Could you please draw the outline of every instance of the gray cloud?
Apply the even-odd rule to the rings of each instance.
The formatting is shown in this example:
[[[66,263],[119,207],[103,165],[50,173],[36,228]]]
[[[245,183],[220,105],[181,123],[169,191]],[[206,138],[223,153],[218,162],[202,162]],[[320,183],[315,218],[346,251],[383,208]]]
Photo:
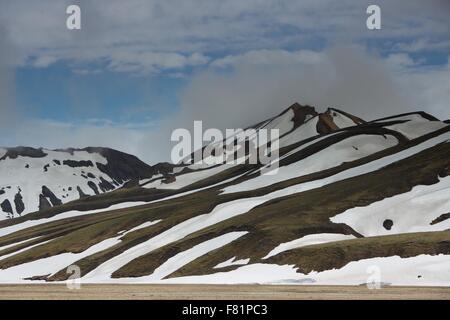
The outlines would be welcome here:
[[[135,71],[139,66],[148,72],[166,68],[205,63],[208,59],[198,59],[199,55],[223,51],[242,52],[253,50],[305,46],[317,39],[323,39],[329,43],[336,42],[363,41],[369,39],[390,39],[399,42],[394,47],[416,49],[425,47],[420,44],[427,41],[434,43],[437,50],[446,48],[438,43],[447,40],[450,29],[448,1],[434,0],[425,2],[417,0],[404,1],[394,0],[381,0],[377,2],[382,8],[383,29],[378,32],[370,32],[365,28],[366,8],[370,1],[337,1],[247,0],[214,1],[204,0],[169,0],[165,1],[133,0],[126,1],[116,0],[77,1],[61,0],[42,0],[38,1],[1,1],[0,16],[20,51],[21,63],[37,66],[44,66],[62,59],[78,62],[107,61],[106,67],[118,71]],[[76,2],[82,7],[82,31],[69,32],[65,27],[65,6]]]
[[[194,77],[182,96],[184,111],[182,111],[186,119],[204,119],[215,127],[232,124],[244,126],[263,119],[296,102],[315,105],[320,108],[333,107],[340,107],[359,116],[370,119],[396,113],[411,111],[411,100],[400,92],[400,84],[395,81],[396,76],[385,61],[368,53],[358,46],[334,47],[324,52],[301,51],[295,54],[282,51],[269,52],[265,51],[226,58],[232,67],[231,73],[213,68]],[[218,65],[224,65],[222,59]]]
[[[204,120],[206,127],[244,127],[274,115],[295,101],[316,106],[320,109],[334,106],[368,119],[421,109],[447,119],[450,96],[449,68],[420,67],[406,52],[424,50],[433,45],[433,50],[448,52],[449,19],[448,2],[437,0],[424,3],[418,0],[404,1],[381,0],[383,28],[379,33],[365,30],[365,10],[369,1],[339,1],[308,1],[268,0],[229,1],[189,0],[173,1],[118,0],[74,1],[82,4],[82,29],[79,33],[65,30],[65,7],[73,0],[13,1],[0,0],[0,47],[0,121],[10,124],[16,110],[14,102],[14,74],[10,66],[30,66],[44,68],[60,60],[66,60],[78,74],[102,71],[85,69],[89,62],[102,62],[108,70],[127,72],[142,70],[149,73],[198,65],[205,66],[205,71],[197,71],[180,94],[182,108],[178,114],[157,124],[139,126],[113,124],[68,124],[25,118],[16,124],[14,144],[50,147],[81,147],[90,145],[107,146],[135,154],[151,163],[170,159],[170,130],[179,127],[192,128],[192,120]],[[287,51],[280,48],[305,48],[319,40],[328,43],[354,44],[377,39],[392,40],[392,49],[399,52],[385,60],[352,45],[335,47],[321,52],[295,49]],[[220,55],[221,51],[231,55],[213,60],[207,68],[209,57]]]
[[[0,23],[0,96],[0,133],[10,130],[17,118],[17,113],[14,107],[14,72],[12,67],[14,60],[14,52],[13,47],[7,33],[5,32],[4,28]]]
[[[291,53],[278,50],[271,52],[266,50],[253,52],[216,61],[211,65],[232,68],[225,71],[221,68],[213,67],[194,76],[181,95],[181,111],[173,118],[167,120],[156,133],[151,133],[143,140],[160,150],[162,158],[170,155],[170,132],[175,128],[180,127],[192,129],[194,120],[203,120],[204,128],[236,128],[249,126],[277,114],[294,102],[313,105],[323,111],[328,107],[337,107],[368,120],[413,111],[423,110],[443,119],[449,118],[448,105],[450,98],[450,69],[425,69],[411,65],[412,59],[405,55],[392,57],[385,59],[369,53],[359,46],[339,46],[322,52],[302,51]],[[150,155],[146,158],[154,158],[154,154]]]

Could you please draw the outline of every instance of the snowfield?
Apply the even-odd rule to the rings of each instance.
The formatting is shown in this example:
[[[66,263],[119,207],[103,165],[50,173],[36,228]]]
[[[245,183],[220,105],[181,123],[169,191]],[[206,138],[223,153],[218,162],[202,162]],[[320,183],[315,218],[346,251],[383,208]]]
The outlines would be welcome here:
[[[93,148],[65,151],[25,148],[0,148],[0,219],[13,218],[30,212],[116,189],[124,186],[128,190],[117,190],[109,197],[89,198],[95,202],[81,200],[68,207],[87,211],[62,209],[55,216],[38,212],[11,223],[3,221],[0,230],[0,283],[20,283],[41,282],[83,259],[82,265],[87,267],[80,283],[237,284],[362,285],[373,282],[384,285],[450,286],[450,251],[447,247],[450,227],[450,178],[449,173],[450,131],[440,130],[449,126],[424,113],[404,115],[368,123],[331,107],[321,114],[308,106],[293,105],[284,112],[259,124],[255,129],[280,129],[280,148],[309,139],[276,160],[291,160],[289,164],[278,168],[275,174],[262,174],[268,166],[243,165],[230,173],[225,170],[242,164],[214,165],[203,161],[175,166],[164,164],[152,167],[129,155],[126,161],[119,155]],[[350,241],[360,235],[366,237],[398,235],[424,231],[425,245],[408,246],[415,241],[415,236],[388,237],[390,246],[376,248],[377,255],[360,249],[361,241]],[[297,254],[317,249],[335,256],[326,262],[298,258]],[[440,134],[412,146],[409,141],[438,130]],[[123,202],[100,209],[90,210],[90,203],[106,206],[117,201]],[[78,242],[95,243],[79,253]],[[361,193],[359,187],[366,179],[373,184]],[[405,167],[393,166],[387,171],[386,167],[406,159]],[[377,245],[386,237],[363,240]],[[354,245],[357,250],[344,253],[338,250]],[[409,190],[400,190],[404,181],[413,187]],[[418,181],[438,181],[430,185],[418,185]],[[306,202],[304,192],[316,190]],[[204,181],[201,188],[192,188],[193,183]],[[346,164],[344,171],[328,170]],[[408,245],[399,248],[397,241],[408,241]],[[351,180],[340,184],[335,183],[356,177],[355,186]],[[340,212],[326,210],[352,207]],[[178,275],[191,275],[173,278],[174,273],[183,270]],[[354,162],[375,154],[370,160]],[[418,166],[435,160],[432,166]],[[121,250],[111,250],[118,243]],[[313,269],[326,271],[298,272]],[[386,173],[397,175],[385,179]],[[326,248],[312,245],[329,244]],[[377,171],[384,173],[364,176]],[[155,189],[170,189],[168,193]],[[116,210],[113,214],[99,214]],[[345,265],[338,261],[352,261]],[[14,249],[19,244],[25,248]],[[405,122],[388,125],[400,120]],[[299,181],[291,179],[307,177]]]
[[[280,138],[279,147],[284,147],[295,143],[318,135],[317,129],[318,117],[319,116],[315,116],[315,117],[309,120],[303,125],[297,128],[291,132]]]
[[[289,109],[288,111],[272,120],[268,123],[263,126],[262,129],[266,129],[269,130],[274,129],[278,129],[279,131],[279,136],[281,136],[285,134],[294,129],[294,123],[292,120],[294,117],[294,113],[292,109]]]
[[[71,154],[67,152],[44,150],[47,156],[40,158],[35,158],[18,156],[16,159],[7,158],[0,161],[0,173],[1,179],[0,186],[6,193],[0,196],[0,203],[6,199],[14,199],[15,194],[21,194],[25,209],[21,214],[37,211],[39,208],[39,196],[42,192],[42,186],[45,186],[52,191],[59,200],[66,202],[79,199],[78,186],[85,195],[95,195],[94,190],[87,185],[90,180],[98,185],[101,181],[101,177],[112,184],[115,183],[104,173],[98,169],[96,163],[107,164],[107,160],[99,154],[91,153],[84,151],[75,151]],[[93,166],[70,167],[67,165],[61,165],[65,160],[74,161],[91,161]],[[13,214],[19,214],[17,208],[13,207]],[[70,172],[70,184],[67,183],[68,177],[68,169]],[[0,216],[0,219],[6,219],[6,215]]]
[[[330,219],[335,223],[345,223],[364,236],[374,236],[415,232],[440,231],[450,229],[450,220],[448,219],[436,224],[431,225],[432,221],[441,215],[450,212],[450,176],[441,179],[438,183],[428,186],[416,186],[411,191],[375,202],[366,207],[354,207]],[[383,222],[387,220],[391,220],[394,223],[389,231],[383,226]]]

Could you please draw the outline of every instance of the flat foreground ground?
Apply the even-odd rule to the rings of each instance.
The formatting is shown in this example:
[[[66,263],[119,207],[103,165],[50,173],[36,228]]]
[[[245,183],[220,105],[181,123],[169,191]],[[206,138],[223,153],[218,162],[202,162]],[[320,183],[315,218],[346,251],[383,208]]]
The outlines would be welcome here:
[[[386,287],[370,290],[365,286],[312,286],[298,285],[294,286],[268,285],[148,285],[144,284],[140,285],[93,285],[85,284],[79,289],[68,289],[66,285],[56,284],[34,284],[30,285],[0,285],[0,299],[47,299],[51,300],[72,299],[124,299],[189,300],[197,299],[214,300],[243,300],[247,299],[260,300],[289,299],[398,299],[445,299],[450,300],[450,287]]]

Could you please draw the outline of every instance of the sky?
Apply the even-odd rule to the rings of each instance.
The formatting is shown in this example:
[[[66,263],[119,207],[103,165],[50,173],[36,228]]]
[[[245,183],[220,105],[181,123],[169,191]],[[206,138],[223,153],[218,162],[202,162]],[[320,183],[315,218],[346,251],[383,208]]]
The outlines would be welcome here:
[[[333,106],[369,120],[401,113],[423,110],[443,120],[450,118],[450,2],[446,0],[313,1],[289,0],[98,0],[94,1],[70,0],[0,0],[0,145],[8,147],[20,145],[49,148],[100,146],[109,147],[133,154],[150,164],[170,160],[170,134],[174,128],[193,128],[193,120],[203,120],[205,128],[212,127],[220,129],[246,127],[279,113],[294,102],[313,105],[320,111]],[[66,26],[66,7],[75,3],[81,7],[81,30],[68,30]],[[381,9],[381,30],[368,30],[366,26],[368,4],[377,4]]]

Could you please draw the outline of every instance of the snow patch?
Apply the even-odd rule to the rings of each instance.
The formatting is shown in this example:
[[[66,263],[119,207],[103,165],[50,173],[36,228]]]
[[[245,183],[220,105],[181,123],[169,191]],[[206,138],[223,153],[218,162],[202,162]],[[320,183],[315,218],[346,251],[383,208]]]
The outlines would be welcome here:
[[[373,236],[394,234],[415,232],[440,231],[450,229],[450,218],[434,225],[430,224],[434,219],[445,213],[450,212],[450,176],[447,176],[435,184],[427,186],[422,185],[414,187],[411,191],[404,193],[372,203],[365,207],[357,207],[349,209],[329,219],[335,223],[343,223],[348,225],[359,233],[365,236]],[[393,221],[393,226],[388,230],[383,227],[383,222],[388,219]]]
[[[236,257],[232,257],[232,258],[228,260],[218,264],[213,268],[215,269],[224,268],[229,266],[242,265],[247,265],[250,260],[249,258],[245,259],[235,260]]]
[[[352,235],[348,235],[332,233],[323,233],[319,234],[313,234],[307,235],[298,239],[294,240],[284,243],[282,243],[276,247],[271,251],[264,257],[261,259],[266,259],[270,257],[274,256],[282,252],[297,248],[316,244],[320,244],[339,241],[352,239],[356,238]]]
[[[132,232],[148,227],[156,224],[163,220],[162,219],[158,219],[160,220],[149,221],[142,223],[142,224],[135,227],[123,233],[122,235],[125,235]]]

